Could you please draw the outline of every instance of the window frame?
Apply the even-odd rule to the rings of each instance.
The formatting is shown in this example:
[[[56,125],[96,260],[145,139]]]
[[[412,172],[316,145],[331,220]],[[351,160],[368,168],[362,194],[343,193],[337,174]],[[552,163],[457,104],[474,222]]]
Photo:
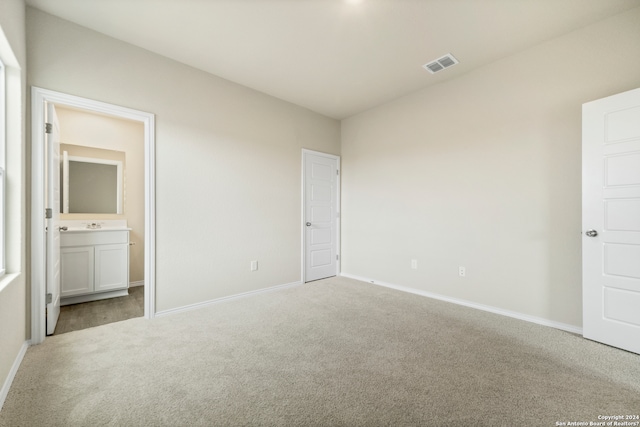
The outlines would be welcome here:
[[[6,166],[5,162],[6,156],[6,138],[7,134],[6,123],[6,82],[5,67],[0,59],[0,128],[3,132],[0,132],[0,278],[4,276],[6,272],[6,235],[5,231],[6,221]]]

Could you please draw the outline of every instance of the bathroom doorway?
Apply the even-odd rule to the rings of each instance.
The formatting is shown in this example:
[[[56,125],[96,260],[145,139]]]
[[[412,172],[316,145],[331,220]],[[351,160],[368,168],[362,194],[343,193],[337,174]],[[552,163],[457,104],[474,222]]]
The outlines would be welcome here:
[[[47,105],[54,105],[59,116],[61,149],[59,155],[66,151],[67,157],[76,159],[101,158],[107,163],[114,161],[108,157],[122,156],[124,178],[121,182],[122,210],[110,212],[80,208],[87,212],[75,212],[67,206],[60,214],[61,227],[110,227],[113,223],[124,224],[130,235],[127,242],[130,256],[127,281],[131,286],[131,294],[127,296],[111,295],[109,299],[98,300],[107,294],[101,294],[96,298],[87,295],[75,297],[67,296],[66,306],[63,298],[62,315],[81,312],[90,313],[90,318],[76,320],[76,325],[61,325],[61,331],[85,326],[90,327],[135,316],[142,311],[147,319],[154,316],[155,272],[155,224],[154,190],[155,184],[154,163],[154,115],[148,113],[34,87],[32,91],[32,215],[31,219],[32,241],[32,287],[31,292],[32,344],[43,342],[46,332],[46,312],[55,309],[47,299],[47,270],[48,266],[46,241],[47,219],[35,213],[45,211],[46,177],[47,157],[44,150],[45,130],[45,109]],[[73,307],[72,303],[87,304]],[[73,194],[66,183],[68,194]]]
[[[137,317],[144,316],[144,128],[141,122],[87,111],[55,104],[55,113],[59,127],[60,177],[61,198],[59,222],[62,246],[60,263],[62,267],[61,306],[58,320],[53,332],[47,318],[47,334],[55,335]],[[114,229],[113,223],[121,224],[128,234],[127,243],[119,246],[123,261],[121,267],[128,268],[128,281],[124,272],[111,279],[111,289],[128,285],[128,290],[104,292],[99,289],[91,293],[72,282],[80,282],[76,276],[88,261],[84,247],[76,241],[68,245],[69,239],[76,240],[82,235],[90,238],[94,235],[101,237],[113,234],[104,232]],[[92,276],[97,273],[99,259],[96,255],[94,269]],[[95,246],[95,255],[105,245]]]

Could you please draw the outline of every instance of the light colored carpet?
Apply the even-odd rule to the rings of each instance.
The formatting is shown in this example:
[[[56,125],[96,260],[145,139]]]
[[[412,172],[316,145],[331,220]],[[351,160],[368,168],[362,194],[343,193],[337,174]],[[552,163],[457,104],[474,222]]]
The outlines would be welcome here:
[[[595,343],[570,333],[343,278],[334,278],[279,291],[244,298],[153,320],[133,319],[52,337],[28,350],[0,414],[0,426],[290,426],[555,426],[557,422],[577,421],[596,422],[599,415],[640,414],[640,356]]]

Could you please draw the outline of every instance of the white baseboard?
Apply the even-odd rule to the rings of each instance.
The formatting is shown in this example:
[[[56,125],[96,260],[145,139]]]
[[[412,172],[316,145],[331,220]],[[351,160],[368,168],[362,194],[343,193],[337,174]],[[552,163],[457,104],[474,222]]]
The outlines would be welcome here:
[[[30,345],[30,341],[25,341],[22,346],[14,361],[14,362],[2,387],[0,390],[0,410],[2,409],[3,405],[8,394],[14,378],[19,368],[28,348]]]
[[[582,328],[575,326],[538,317],[477,303],[461,299],[446,296],[426,291],[416,289],[383,282],[341,272],[341,276],[401,291],[456,304],[509,317],[558,329],[577,334],[582,335]]]
[[[297,286],[302,285],[302,281],[299,281],[290,283],[242,293],[206,301],[185,306],[161,311],[155,313],[155,317],[159,317],[177,313],[189,311],[200,308],[220,303],[248,297],[254,295],[262,294]]]
[[[143,279],[142,281],[138,281],[132,282],[129,283],[129,287],[135,287],[144,286],[145,283]]]

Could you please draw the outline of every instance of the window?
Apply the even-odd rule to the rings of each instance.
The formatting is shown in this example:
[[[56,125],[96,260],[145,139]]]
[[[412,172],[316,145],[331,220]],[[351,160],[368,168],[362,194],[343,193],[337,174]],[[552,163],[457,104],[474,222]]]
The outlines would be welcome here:
[[[0,167],[0,277],[4,276],[5,270],[5,207],[5,176],[4,169]]]
[[[6,147],[5,143],[6,133],[5,108],[6,104],[5,89],[5,81],[4,66],[0,60],[0,278],[5,274],[5,199],[5,153]]]

